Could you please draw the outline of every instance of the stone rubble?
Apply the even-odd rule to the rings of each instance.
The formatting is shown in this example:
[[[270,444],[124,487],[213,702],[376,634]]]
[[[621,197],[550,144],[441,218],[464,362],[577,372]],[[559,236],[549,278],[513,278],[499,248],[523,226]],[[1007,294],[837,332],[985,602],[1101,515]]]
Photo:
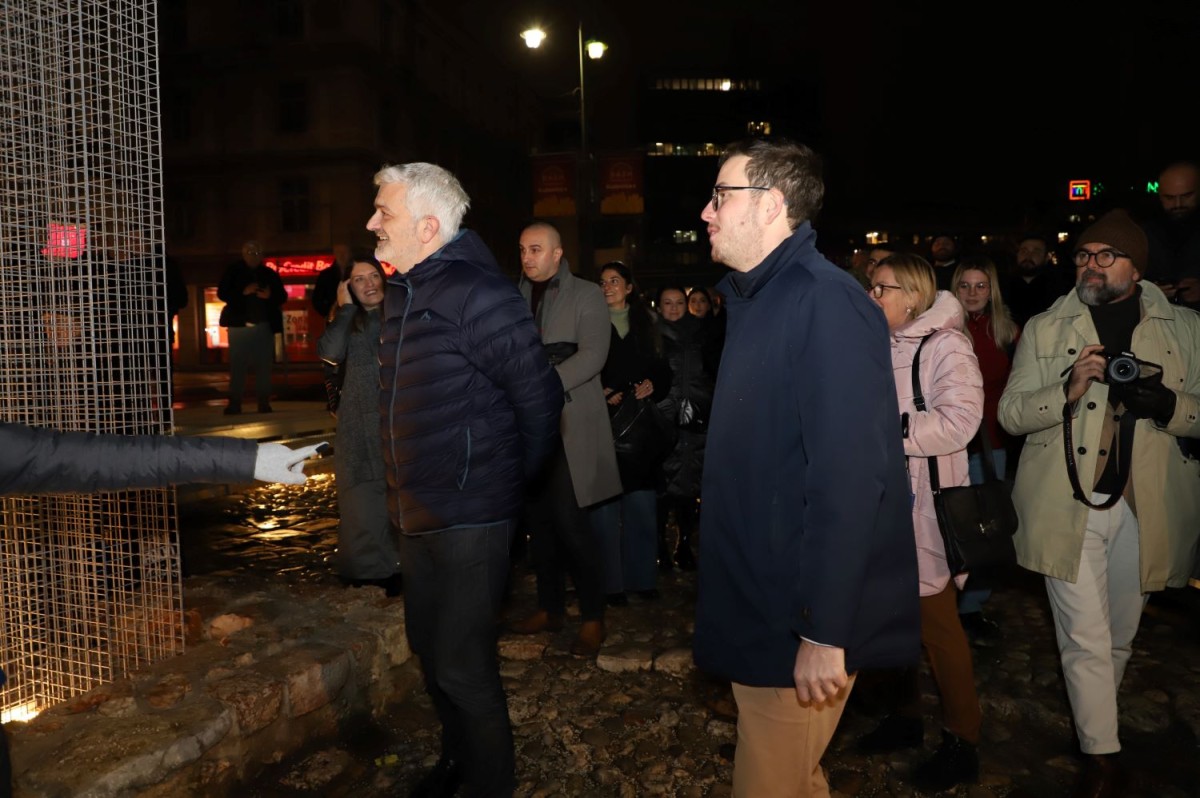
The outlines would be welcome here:
[[[388,600],[376,589],[341,589],[330,574],[336,533],[332,479],[299,488],[272,486],[222,500],[194,514],[184,541],[184,566],[195,575],[185,581],[189,652],[50,710],[13,734],[21,798],[91,795],[154,798],[193,796],[368,798],[404,795],[440,753],[438,724],[403,635],[402,600]],[[580,798],[660,796],[729,797],[737,713],[727,684],[697,671],[690,657],[696,575],[672,572],[661,579],[662,599],[608,609],[608,639],[594,662],[568,654],[579,617],[570,614],[564,631],[530,636],[502,635],[499,644],[501,673],[508,692],[521,798]],[[980,782],[946,793],[961,798],[1051,798],[1068,795],[1080,767],[1054,641],[1053,627],[1041,579],[1017,569],[1000,577],[986,611],[1003,629],[1002,637],[973,649],[984,718]],[[1123,757],[1135,776],[1131,798],[1182,798],[1200,794],[1200,630],[1198,592],[1183,590],[1150,602],[1121,691]],[[834,796],[913,796],[908,771],[937,744],[939,704],[927,669],[921,674],[926,721],[924,750],[868,758],[854,752],[854,740],[878,722],[879,697],[858,689],[824,760]],[[534,578],[521,557],[514,566],[506,618],[518,619],[534,609]]]

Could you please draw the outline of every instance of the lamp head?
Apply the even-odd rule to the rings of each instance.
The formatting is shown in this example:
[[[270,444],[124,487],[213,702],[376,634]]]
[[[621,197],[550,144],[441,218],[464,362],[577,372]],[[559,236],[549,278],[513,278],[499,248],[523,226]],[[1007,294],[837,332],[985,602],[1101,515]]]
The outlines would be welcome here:
[[[546,37],[546,33],[541,29],[537,27],[532,27],[522,32],[520,35],[529,49],[538,49]]]

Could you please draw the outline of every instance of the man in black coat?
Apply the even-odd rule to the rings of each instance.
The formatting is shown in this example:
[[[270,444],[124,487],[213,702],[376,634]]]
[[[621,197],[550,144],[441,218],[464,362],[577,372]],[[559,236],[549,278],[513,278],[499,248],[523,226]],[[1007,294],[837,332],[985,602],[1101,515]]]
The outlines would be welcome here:
[[[1022,237],[1018,246],[1014,271],[1007,280],[1003,293],[1003,297],[1014,321],[1021,327],[1033,316],[1046,310],[1073,286],[1073,274],[1071,268],[1054,262],[1050,259],[1051,249],[1051,239],[1040,234],[1032,233]]]
[[[858,669],[915,665],[919,655],[918,578],[910,499],[886,321],[855,279],[818,253],[811,221],[820,209],[824,190],[818,156],[804,145],[784,140],[754,140],[731,145],[723,155],[712,199],[703,208],[713,259],[733,269],[720,285],[729,319],[708,434],[702,488],[699,584],[694,642],[697,666],[730,679],[738,709],[738,738],[732,795],[829,795],[819,761],[836,728]]]
[[[247,368],[252,368],[255,373],[255,391],[259,414],[273,412],[269,403],[274,352],[275,332],[282,332],[282,307],[286,300],[286,291],[277,272],[263,263],[263,251],[258,241],[246,241],[242,248],[241,259],[231,264],[223,275],[218,287],[218,298],[226,303],[220,315],[219,325],[227,328],[230,366],[230,390],[225,415],[240,414]]]
[[[455,176],[428,162],[385,167],[376,174],[375,212],[366,227],[377,236],[376,257],[395,268],[386,293],[380,348],[381,378],[380,409],[390,513],[399,530],[407,634],[442,726],[442,757],[412,793],[421,796],[453,796],[461,784],[463,796],[511,796],[516,784],[512,733],[497,658],[497,625],[508,573],[510,541],[527,484],[556,446],[564,397],[562,384],[549,362],[527,303],[476,233],[458,228],[470,201]]]

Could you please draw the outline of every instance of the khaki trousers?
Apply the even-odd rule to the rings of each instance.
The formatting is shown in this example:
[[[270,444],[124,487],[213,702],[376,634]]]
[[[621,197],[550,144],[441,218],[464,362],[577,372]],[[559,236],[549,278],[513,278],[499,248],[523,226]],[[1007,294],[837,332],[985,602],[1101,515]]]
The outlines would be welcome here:
[[[733,779],[733,798],[827,798],[830,793],[820,761],[835,731],[856,677],[851,675],[848,685],[834,698],[819,705],[801,705],[793,688],[762,688],[733,683],[733,694],[738,708],[737,739]]]

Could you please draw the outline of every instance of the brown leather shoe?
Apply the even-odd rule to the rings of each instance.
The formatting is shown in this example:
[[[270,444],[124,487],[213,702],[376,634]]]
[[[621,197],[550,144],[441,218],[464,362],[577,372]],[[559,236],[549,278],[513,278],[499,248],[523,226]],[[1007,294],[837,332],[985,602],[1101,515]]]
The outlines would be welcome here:
[[[592,621],[585,621],[581,624],[577,638],[571,645],[570,652],[575,656],[592,658],[597,655],[606,636],[604,621],[594,620]]]
[[[1124,795],[1127,784],[1126,775],[1115,753],[1102,755],[1085,755],[1085,763],[1083,771],[1072,798],[1118,798]]]
[[[562,629],[564,624],[563,615],[551,614],[544,610],[540,610],[523,620],[515,622],[509,626],[511,632],[518,634],[534,634],[546,631],[554,632]]]

